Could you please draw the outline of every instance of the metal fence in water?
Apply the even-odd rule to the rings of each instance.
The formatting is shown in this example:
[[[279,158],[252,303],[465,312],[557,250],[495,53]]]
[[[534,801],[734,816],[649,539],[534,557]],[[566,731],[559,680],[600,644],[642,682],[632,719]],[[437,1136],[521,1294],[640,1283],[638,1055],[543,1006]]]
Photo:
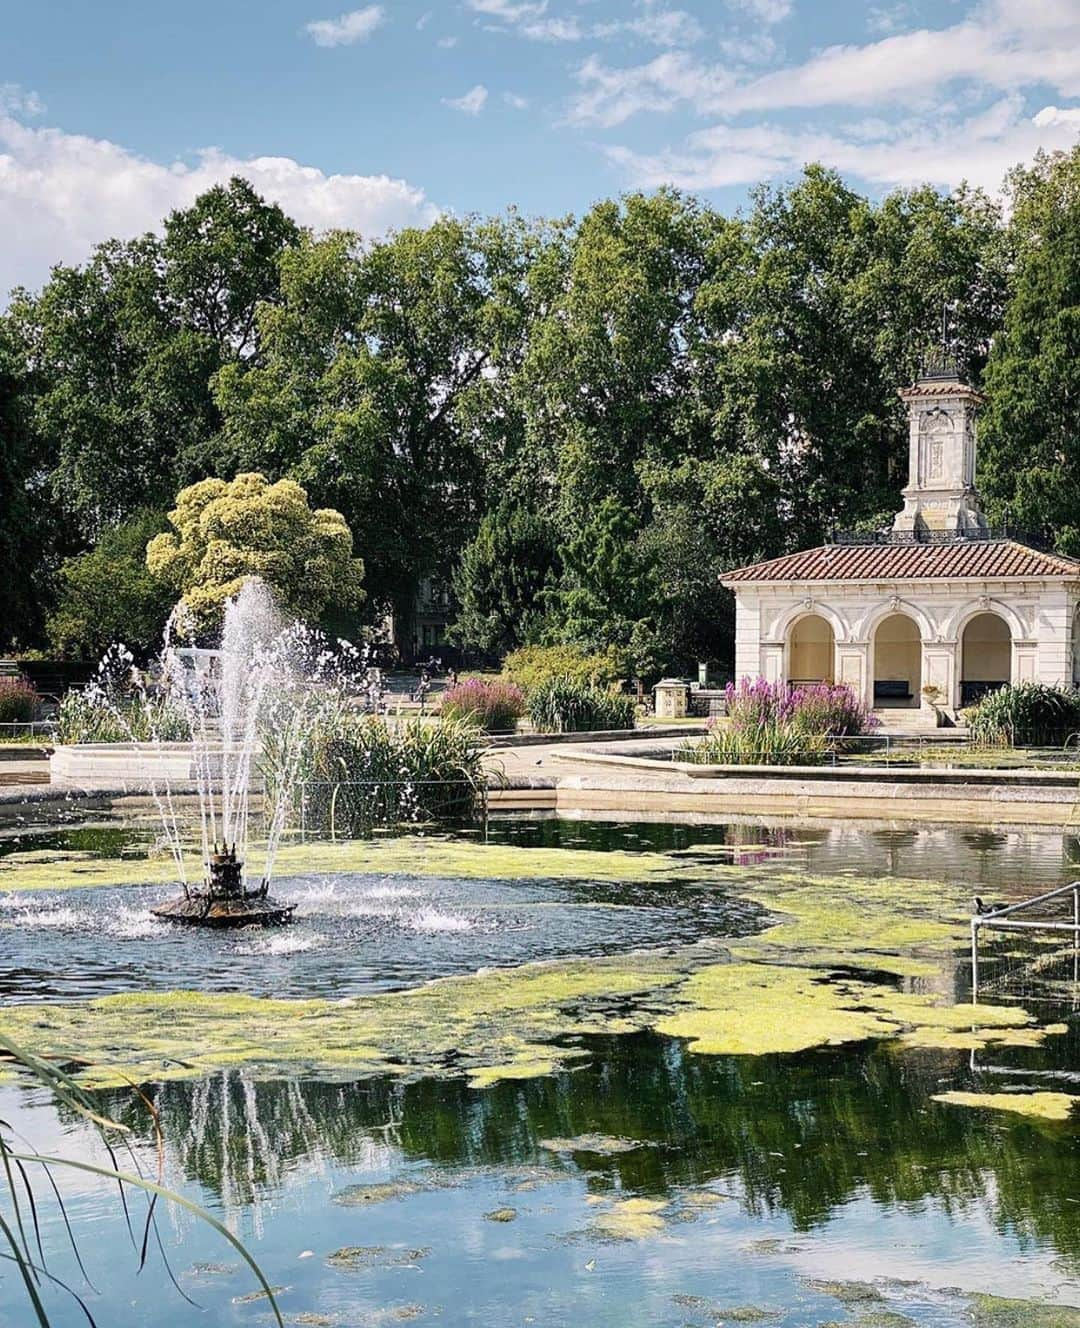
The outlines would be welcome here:
[[[349,780],[335,781],[308,780],[299,784],[295,818],[301,840],[365,838],[380,830],[390,830],[424,826],[458,827],[470,824],[486,825],[488,808],[487,785],[466,779],[411,780]]]

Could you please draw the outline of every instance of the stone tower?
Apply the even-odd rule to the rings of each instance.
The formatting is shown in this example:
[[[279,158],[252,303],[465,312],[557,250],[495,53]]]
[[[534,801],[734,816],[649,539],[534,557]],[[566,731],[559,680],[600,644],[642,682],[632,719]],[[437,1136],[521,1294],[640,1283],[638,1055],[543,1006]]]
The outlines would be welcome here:
[[[976,416],[983,398],[960,379],[954,358],[943,348],[924,361],[917,384],[899,392],[909,411],[909,478],[903,493],[904,507],[894,520],[893,531],[916,536],[931,532],[974,536],[987,533],[987,523],[980,509],[975,483],[976,455]]]

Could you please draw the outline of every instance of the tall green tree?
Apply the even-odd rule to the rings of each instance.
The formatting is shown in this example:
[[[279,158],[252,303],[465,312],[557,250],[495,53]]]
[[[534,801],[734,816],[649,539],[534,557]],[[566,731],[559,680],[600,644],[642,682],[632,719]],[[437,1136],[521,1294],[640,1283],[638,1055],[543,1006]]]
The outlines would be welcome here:
[[[57,603],[47,622],[49,644],[61,655],[89,660],[99,659],[113,643],[122,642],[140,658],[151,656],[161,645],[163,628],[177,596],[160,580],[152,576],[146,565],[147,544],[167,528],[164,513],[146,510],[105,531],[93,550],[65,561],[59,569]]]
[[[500,656],[538,638],[542,631],[548,597],[558,573],[558,559],[555,532],[549,520],[519,504],[505,500],[482,517],[477,535],[464,548],[452,582],[457,611],[450,638],[465,647]]]
[[[11,315],[37,384],[32,425],[56,453],[50,481],[61,504],[75,518],[85,543],[92,543],[104,530],[140,508],[167,505],[179,485],[219,469],[213,444],[221,420],[212,393],[213,377],[225,363],[248,364],[255,355],[255,308],[277,296],[279,256],[298,240],[299,230],[277,206],[265,203],[243,179],[210,189],[190,207],[167,217],[162,234],[101,244],[83,267],[57,266],[40,295],[16,292]]]
[[[980,433],[980,482],[994,517],[1052,539],[1063,552],[1080,556],[1080,200],[1080,148],[1066,154],[1040,155],[1032,167],[1011,176],[1012,209],[1008,240],[1013,259],[1010,295],[1002,330],[995,339],[985,379],[988,402]]]
[[[57,548],[62,547],[63,525],[53,507],[48,486],[49,450],[32,428],[32,383],[23,348],[9,319],[0,319],[0,562],[6,573],[0,580],[0,650],[8,651],[36,643],[40,638]]]
[[[356,533],[374,606],[392,606],[401,623],[407,623],[419,583],[426,575],[448,576],[482,515],[486,461],[516,429],[504,393],[505,375],[515,362],[524,325],[526,259],[532,243],[529,227],[514,218],[484,224],[447,218],[364,247],[355,236],[341,233],[306,242],[283,259],[280,307],[263,306],[259,323],[261,361],[249,370],[229,365],[218,375],[218,399],[224,414],[223,444],[236,466],[258,465],[269,474],[290,474],[306,484],[315,499],[341,510]]]

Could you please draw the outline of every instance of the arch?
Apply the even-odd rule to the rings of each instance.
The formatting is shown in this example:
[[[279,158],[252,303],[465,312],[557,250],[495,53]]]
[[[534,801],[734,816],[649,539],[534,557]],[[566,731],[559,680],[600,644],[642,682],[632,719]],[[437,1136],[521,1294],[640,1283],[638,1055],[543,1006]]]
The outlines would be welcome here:
[[[984,610],[969,616],[961,633],[961,657],[960,706],[964,707],[973,704],[982,696],[1010,683],[1012,675],[1012,645],[1013,637],[1009,622],[1000,613]]]
[[[833,682],[835,675],[835,634],[831,622],[820,613],[808,612],[796,619],[788,632],[786,644],[786,679],[793,683]]]
[[[951,612],[942,627],[942,637],[947,640],[960,640],[968,622],[975,617],[988,611],[1006,620],[1013,640],[1023,640],[1029,636],[1029,629],[1017,612],[1005,602],[987,597],[983,597],[968,602]]]
[[[872,640],[880,624],[888,618],[899,613],[910,618],[916,623],[922,641],[932,641],[936,634],[934,624],[924,609],[914,603],[895,597],[891,600],[884,601],[868,611],[857,625],[858,635],[865,640]]]
[[[770,639],[776,641],[788,641],[792,630],[799,620],[808,615],[816,615],[822,617],[830,624],[836,641],[848,640],[850,634],[847,621],[839,611],[828,604],[809,599],[782,611],[774,620],[769,630]]]
[[[876,622],[872,639],[872,669],[874,705],[898,708],[916,708],[921,706],[922,666],[922,635],[919,624],[913,616],[905,612],[894,610]]]

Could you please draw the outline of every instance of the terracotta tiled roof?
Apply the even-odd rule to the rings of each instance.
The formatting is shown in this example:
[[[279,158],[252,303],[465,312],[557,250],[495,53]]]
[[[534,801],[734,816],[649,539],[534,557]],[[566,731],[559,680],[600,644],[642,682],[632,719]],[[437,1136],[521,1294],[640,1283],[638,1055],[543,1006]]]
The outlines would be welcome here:
[[[1054,578],[1080,579],[1080,561],[1035,550],[1010,539],[966,540],[943,544],[895,544],[827,545],[725,572],[721,577],[722,583],[837,581],[877,581],[968,578],[985,579],[1019,578],[1030,579]]]

